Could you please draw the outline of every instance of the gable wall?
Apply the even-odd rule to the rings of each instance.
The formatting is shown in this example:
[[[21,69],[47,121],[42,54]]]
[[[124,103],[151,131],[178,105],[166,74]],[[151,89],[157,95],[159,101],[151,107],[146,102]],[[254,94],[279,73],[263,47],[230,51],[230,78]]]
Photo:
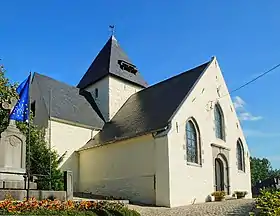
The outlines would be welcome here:
[[[238,190],[245,190],[251,193],[249,151],[242,130],[235,112],[233,104],[229,96],[224,97],[219,100],[220,105],[223,111],[225,117],[226,135],[226,142],[220,140],[215,137],[214,119],[214,110],[209,108],[209,101],[214,100],[218,97],[216,87],[221,85],[221,95],[226,95],[228,91],[218,65],[214,60],[194,89],[175,115],[172,121],[172,126],[171,130],[168,134],[169,151],[170,181],[170,193],[171,206],[177,206],[189,204],[196,202],[205,202],[207,196],[214,191],[214,173],[213,169],[214,165],[211,143],[213,143],[230,148],[229,154],[230,180],[231,192]],[[202,166],[197,166],[188,164],[186,158],[186,136],[185,132],[186,120],[191,117],[194,117],[198,125],[200,131],[202,154]],[[241,138],[244,146],[246,172],[244,173],[237,170],[236,149],[237,138]],[[178,124],[178,132],[175,125]],[[239,128],[236,127],[238,123]]]
[[[88,140],[97,134],[98,131],[95,131],[91,129],[83,127],[71,125],[66,123],[60,122],[57,120],[49,120],[49,127],[46,131],[46,137],[47,143],[49,140],[49,135],[51,132],[51,147],[57,151],[60,156],[64,154],[66,150],[67,151],[66,155],[61,165],[60,164],[60,169],[65,170],[71,170],[73,173],[74,183],[73,181],[74,187],[74,191],[78,191],[78,180],[79,182],[78,165],[79,165],[78,154],[74,151],[76,151],[80,148],[85,145]]]
[[[155,191],[154,186],[155,166],[154,159],[155,145],[153,137],[149,135],[139,137],[117,142],[110,144],[80,151],[80,192],[98,194],[106,196],[111,196],[125,198],[134,201],[143,202],[151,204],[155,204]]]

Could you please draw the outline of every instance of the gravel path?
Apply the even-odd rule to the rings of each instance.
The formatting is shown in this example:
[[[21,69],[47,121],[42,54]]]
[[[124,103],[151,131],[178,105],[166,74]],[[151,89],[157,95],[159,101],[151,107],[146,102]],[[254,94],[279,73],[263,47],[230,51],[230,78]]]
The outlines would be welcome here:
[[[191,205],[180,207],[173,208],[153,207],[146,207],[131,205],[129,207],[138,211],[141,215],[146,216],[203,216],[233,216],[231,215],[240,216],[249,216],[249,213],[252,209],[254,205],[254,199],[241,199],[239,200],[231,200],[220,202],[213,202],[198,204]]]

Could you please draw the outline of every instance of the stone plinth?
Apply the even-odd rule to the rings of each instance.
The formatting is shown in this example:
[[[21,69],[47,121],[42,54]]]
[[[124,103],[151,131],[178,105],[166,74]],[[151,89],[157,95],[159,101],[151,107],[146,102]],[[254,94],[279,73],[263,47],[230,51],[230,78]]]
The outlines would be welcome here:
[[[66,192],[66,199],[68,200],[72,200],[73,198],[73,175],[72,171],[64,171],[64,189]]]
[[[37,199],[38,200],[48,199],[50,197],[54,197],[59,200],[64,201],[66,200],[66,191],[52,191],[34,190],[30,190],[30,197],[33,197]],[[25,190],[0,190],[0,200],[3,200],[8,197],[6,196],[11,196],[13,199],[18,200],[23,200],[27,195],[27,191]]]
[[[5,180],[7,181],[2,181],[2,185],[0,181],[0,189],[27,189],[28,185],[27,180],[26,182],[22,181],[9,181]],[[30,189],[37,189],[37,183],[31,182],[30,183]]]
[[[5,131],[1,133],[0,143],[0,180],[5,181],[22,181],[24,180],[23,175],[26,171],[26,167],[25,163],[26,159],[26,140],[25,136],[21,133],[17,127],[16,128],[15,122],[11,121],[9,125]],[[9,172],[7,173],[1,173],[2,172]],[[11,174],[11,173],[15,173],[16,174]],[[20,174],[22,175],[17,175]]]

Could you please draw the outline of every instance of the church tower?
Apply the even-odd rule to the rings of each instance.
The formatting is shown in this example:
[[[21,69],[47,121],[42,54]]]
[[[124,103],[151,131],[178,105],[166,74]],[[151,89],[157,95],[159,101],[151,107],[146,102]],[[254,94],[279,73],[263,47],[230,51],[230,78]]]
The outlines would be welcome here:
[[[102,114],[106,121],[110,121],[116,113],[131,95],[148,86],[144,80],[136,67],[129,59],[118,43],[115,37],[112,35],[92,63],[85,74],[82,78],[77,86],[78,88],[87,90],[92,94]]]

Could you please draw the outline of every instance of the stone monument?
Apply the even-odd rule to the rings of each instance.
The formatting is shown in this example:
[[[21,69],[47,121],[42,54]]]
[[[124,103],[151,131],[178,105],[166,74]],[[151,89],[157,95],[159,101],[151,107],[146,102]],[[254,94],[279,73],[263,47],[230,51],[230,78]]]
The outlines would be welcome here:
[[[25,188],[24,180],[24,176],[23,176],[26,172],[26,138],[19,130],[16,125],[14,120],[10,120],[9,124],[6,130],[1,133],[0,140],[0,188],[7,188]],[[12,98],[11,103],[3,102],[1,106],[5,109],[10,110],[13,108],[17,101],[15,98]]]
[[[9,194],[16,200],[22,200],[26,197],[27,193],[26,168],[26,138],[16,126],[16,122],[14,120],[10,120],[7,129],[1,133],[0,138],[0,200],[5,199],[5,196]],[[72,179],[73,177],[71,172],[67,172],[65,175],[65,180],[66,184],[65,191],[53,191],[37,190],[37,183],[33,182],[30,182],[30,197],[34,197],[37,199],[46,199],[51,196],[55,197],[61,200],[72,199],[73,197],[73,188]],[[2,107],[7,110],[11,111],[15,105],[17,101],[14,97],[10,103],[2,102]]]

